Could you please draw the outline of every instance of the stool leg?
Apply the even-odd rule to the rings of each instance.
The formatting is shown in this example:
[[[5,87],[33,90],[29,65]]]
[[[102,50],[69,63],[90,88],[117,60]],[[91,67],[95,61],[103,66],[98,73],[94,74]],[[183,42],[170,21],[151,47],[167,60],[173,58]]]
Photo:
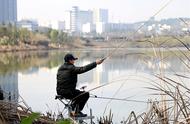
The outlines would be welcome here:
[[[71,114],[74,114],[72,112],[72,108],[69,104],[68,107],[68,115],[70,118]]]
[[[90,116],[92,117],[92,109],[90,109]],[[92,118],[90,120],[90,124],[93,124]]]

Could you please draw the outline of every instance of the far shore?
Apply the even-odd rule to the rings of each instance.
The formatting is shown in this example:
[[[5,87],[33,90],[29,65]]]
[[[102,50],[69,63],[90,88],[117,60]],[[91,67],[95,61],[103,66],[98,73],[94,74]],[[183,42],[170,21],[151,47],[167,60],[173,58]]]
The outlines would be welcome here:
[[[62,45],[55,44],[43,45],[31,45],[27,44],[17,45],[0,45],[0,53],[9,52],[29,51],[35,51],[52,50],[86,50],[90,50],[107,49],[119,49],[117,48],[124,50],[122,49],[133,50],[144,50],[146,51],[153,50],[153,47],[156,51],[157,48],[156,47],[146,46],[140,46],[137,44],[132,44],[132,45],[126,42],[127,43],[119,42],[101,41],[94,41],[96,42],[85,43],[87,42],[77,43],[79,42],[74,42]],[[187,50],[187,48],[183,46],[176,45],[168,47],[167,48],[167,49],[162,49],[166,51],[168,49],[171,50]],[[122,44],[123,46],[120,45]]]

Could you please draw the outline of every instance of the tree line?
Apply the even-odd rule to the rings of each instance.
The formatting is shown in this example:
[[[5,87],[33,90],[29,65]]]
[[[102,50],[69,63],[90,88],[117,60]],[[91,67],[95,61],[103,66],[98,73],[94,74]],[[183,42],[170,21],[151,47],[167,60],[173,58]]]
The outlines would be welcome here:
[[[28,44],[34,44],[32,45],[38,44],[43,42],[43,43],[47,44],[51,43],[58,44],[64,44],[64,43],[73,41],[73,38],[66,33],[61,31],[56,30],[54,29],[46,28],[46,31],[38,31],[40,30],[34,31],[30,31],[26,28],[20,28],[10,24],[6,25],[0,25],[0,45],[11,45]]]

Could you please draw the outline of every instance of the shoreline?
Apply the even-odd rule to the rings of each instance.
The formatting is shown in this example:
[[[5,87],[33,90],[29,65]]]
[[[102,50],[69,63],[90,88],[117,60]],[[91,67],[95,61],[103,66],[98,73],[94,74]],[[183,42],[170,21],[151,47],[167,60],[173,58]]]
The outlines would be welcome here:
[[[104,50],[110,49],[108,50],[114,49],[118,49],[118,48],[122,50],[124,49],[131,50],[143,50],[148,51],[152,49],[153,49],[153,47],[147,46],[140,46],[136,44],[132,45],[133,44],[128,44],[128,42],[124,43],[124,46],[120,46],[120,47],[114,42],[109,41],[111,42],[106,41],[102,42],[98,41],[93,41],[95,42],[86,43],[88,42],[75,42],[64,44],[50,44],[52,43],[45,45],[40,45],[32,44],[34,45],[28,44],[10,45],[0,45],[0,53],[13,52],[31,51],[35,51],[52,50],[87,50],[87,49],[91,50],[106,49]],[[175,45],[171,45],[169,49],[167,46],[167,49],[174,50],[188,50],[189,46]],[[154,49],[158,49],[162,48],[163,50],[167,50],[163,48],[165,47],[154,47]],[[124,42],[122,42],[117,42],[117,44],[120,44]]]
[[[0,53],[17,52],[25,52],[36,51],[57,50],[113,50],[118,48],[116,47],[107,47],[97,46],[91,47],[93,46],[88,47],[90,46],[76,47],[51,47],[37,46],[27,47],[11,46],[12,47],[8,46],[0,46]],[[122,47],[117,50],[139,50],[148,51],[153,50],[150,46],[149,48],[147,47]],[[173,51],[178,50],[189,50],[185,47],[172,47],[169,49]],[[161,49],[159,48],[153,48],[156,50]],[[163,49],[162,51],[168,51],[164,49]]]

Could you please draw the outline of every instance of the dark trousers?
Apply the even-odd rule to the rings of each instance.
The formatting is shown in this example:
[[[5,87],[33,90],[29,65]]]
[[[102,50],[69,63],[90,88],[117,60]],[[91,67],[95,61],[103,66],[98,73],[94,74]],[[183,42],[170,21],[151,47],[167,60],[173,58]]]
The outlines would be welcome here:
[[[63,96],[64,98],[72,100],[72,104],[71,105],[73,110],[76,110],[76,112],[82,111],[85,105],[89,98],[89,92],[82,91],[75,89],[77,90],[70,91],[69,93],[67,92],[61,91],[63,92],[59,92],[59,95]]]

